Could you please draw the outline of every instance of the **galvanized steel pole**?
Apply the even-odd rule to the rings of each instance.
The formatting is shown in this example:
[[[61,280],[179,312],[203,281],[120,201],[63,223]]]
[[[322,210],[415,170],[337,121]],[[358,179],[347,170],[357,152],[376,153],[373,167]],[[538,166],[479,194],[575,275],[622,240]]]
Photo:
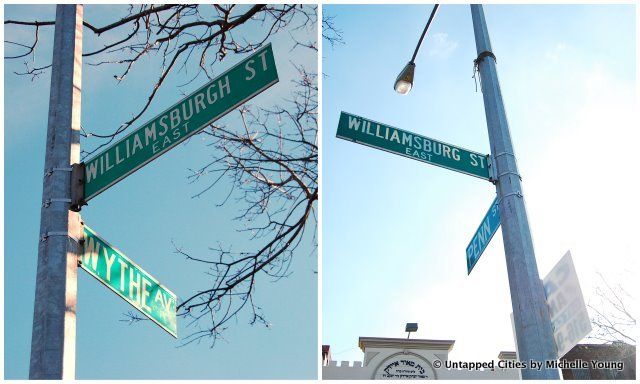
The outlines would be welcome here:
[[[83,5],[57,5],[56,18],[53,53],[43,189],[43,204],[41,210],[41,219],[30,363],[29,379],[73,379],[75,374],[76,299],[77,287],[77,258],[80,252],[79,240],[83,237],[79,213],[69,211],[71,200],[71,164],[80,162],[80,128]]]
[[[481,79],[482,91],[492,156],[497,178],[496,188],[498,196],[504,245],[519,357],[521,361],[535,360],[543,363],[540,370],[529,368],[521,371],[523,379],[559,379],[558,369],[544,369],[545,360],[556,360],[557,354],[548,310],[542,284],[539,278],[521,184],[498,79],[495,58],[491,52],[491,46],[482,6],[475,3],[471,8],[478,58],[477,62]]]

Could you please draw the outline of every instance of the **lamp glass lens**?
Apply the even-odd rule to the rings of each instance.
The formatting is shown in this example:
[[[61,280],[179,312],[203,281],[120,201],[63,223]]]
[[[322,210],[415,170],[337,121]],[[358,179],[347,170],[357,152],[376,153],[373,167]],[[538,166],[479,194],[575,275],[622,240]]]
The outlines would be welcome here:
[[[395,85],[394,89],[399,93],[402,94],[408,94],[412,87],[412,83],[402,80],[398,80]]]

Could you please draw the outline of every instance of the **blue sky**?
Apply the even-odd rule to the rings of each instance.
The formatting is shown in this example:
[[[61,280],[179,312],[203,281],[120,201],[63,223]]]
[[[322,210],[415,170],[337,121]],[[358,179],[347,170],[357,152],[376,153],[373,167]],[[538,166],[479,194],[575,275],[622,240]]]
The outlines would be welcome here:
[[[515,350],[510,321],[511,306],[501,232],[497,233],[468,277],[464,250],[494,198],[496,189],[486,181],[336,138],[339,111],[348,112],[478,152],[490,153],[481,92],[475,90],[471,67],[476,54],[469,6],[442,5],[417,57],[414,87],[407,97],[394,93],[393,82],[410,57],[433,6],[429,5],[324,6],[325,15],[335,16],[335,26],[342,31],[345,44],[324,48],[322,180],[322,343],[331,345],[333,360],[362,360],[357,337],[405,337],[405,322],[419,322],[419,330],[412,338],[457,340],[450,358],[466,360],[495,359],[500,351]],[[638,214],[637,183],[630,177],[638,135],[635,107],[636,87],[636,11],[633,5],[485,5],[485,12],[524,190],[540,275],[542,279],[567,251],[571,251],[586,302],[594,304],[594,288],[600,283],[598,273],[631,291],[632,277],[636,271],[635,218]]]
[[[309,236],[294,257],[291,276],[274,283],[268,278],[260,278],[255,298],[271,324],[270,328],[249,325],[250,317],[244,312],[228,329],[212,349],[207,341],[179,348],[179,342],[149,321],[130,326],[123,322],[123,313],[133,308],[83,271],[78,271],[77,379],[131,379],[316,378],[318,364],[317,327],[317,259]],[[190,263],[173,253],[172,240],[193,254],[209,255],[208,247],[221,243],[249,250],[260,244],[249,242],[244,234],[236,233],[242,224],[231,220],[242,206],[231,203],[218,207],[228,190],[221,187],[197,199],[190,198],[205,187],[205,183],[188,184],[189,168],[196,168],[210,161],[212,150],[201,136],[196,135],[95,198],[81,211],[85,222],[180,297],[186,297],[196,289],[206,287],[207,279],[204,266]],[[27,378],[28,372],[43,167],[49,91],[49,73],[34,81],[13,75],[13,71],[22,69],[22,63],[6,61],[4,72],[4,179],[5,183],[4,282],[4,370],[6,379]],[[154,59],[143,59],[121,85],[117,85],[113,77],[119,70],[106,67],[83,66],[82,123],[85,128],[99,132],[110,132],[137,112],[144,102],[160,63]],[[316,72],[316,52],[299,48],[293,50],[291,36],[285,32],[271,38],[280,82],[251,101],[252,105],[270,107],[289,97],[296,72],[292,62]],[[186,82],[189,77],[174,74],[162,88],[156,99],[134,129],[206,82],[202,77],[180,91],[176,86]],[[38,6],[5,6],[5,19],[49,20],[55,17],[55,5]],[[103,25],[122,13],[123,7],[87,5],[84,18],[96,25]],[[41,44],[36,54],[37,63],[48,63],[51,54],[53,27],[41,29]],[[32,38],[32,30],[6,28],[5,39]],[[292,33],[299,40],[315,39],[317,30],[311,25]],[[247,56],[230,54],[214,71],[220,73]],[[220,121],[230,128],[239,123],[238,114],[231,113]],[[85,30],[85,50],[99,46],[91,32]],[[238,37],[252,38],[257,30],[245,28],[237,31]],[[91,137],[82,141],[82,148],[94,148],[100,141]],[[189,331],[182,320],[178,318],[179,334],[184,335]]]

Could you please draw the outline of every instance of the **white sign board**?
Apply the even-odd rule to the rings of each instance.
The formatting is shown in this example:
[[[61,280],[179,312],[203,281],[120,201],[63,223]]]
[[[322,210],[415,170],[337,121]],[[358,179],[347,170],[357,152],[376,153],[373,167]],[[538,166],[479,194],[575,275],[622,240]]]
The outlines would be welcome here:
[[[543,280],[544,289],[550,313],[551,321],[554,332],[554,337],[558,352],[558,360],[562,357],[582,339],[591,332],[591,325],[570,252],[568,251]]]

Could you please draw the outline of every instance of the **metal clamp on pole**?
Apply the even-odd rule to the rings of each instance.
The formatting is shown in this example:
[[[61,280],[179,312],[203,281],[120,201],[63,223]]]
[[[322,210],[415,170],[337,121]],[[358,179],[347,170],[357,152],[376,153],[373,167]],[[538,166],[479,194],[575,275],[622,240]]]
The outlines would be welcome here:
[[[507,152],[501,152],[495,155],[495,157],[496,159],[502,156],[507,155],[508,155],[514,158],[515,160],[515,155],[513,153]]]
[[[479,65],[479,64],[484,58],[489,57],[493,58],[495,63],[497,63],[497,60],[494,54],[490,51],[484,51],[480,53],[474,61],[474,65]]]
[[[78,244],[82,245],[81,240],[79,240],[67,232],[59,232],[51,231],[53,232],[48,232],[44,234],[42,234],[40,239],[41,243],[46,241],[48,237],[55,236],[65,236],[72,240],[73,240]]]
[[[520,198],[524,197],[520,191],[515,191],[517,192],[513,192],[503,195],[499,202],[500,203],[508,197],[514,195]]]
[[[72,165],[71,178],[71,203],[70,210],[76,212],[80,212],[82,206],[87,205],[84,194],[85,174],[85,163],[77,163]]]
[[[54,167],[52,168],[51,168],[46,171],[44,176],[47,177],[52,175],[54,173],[52,172],[58,171],[71,172],[73,168],[69,167],[64,168],[62,167]]]
[[[499,178],[503,176],[508,174],[512,174],[516,176],[521,180],[522,180],[522,178],[519,173],[512,171],[506,171],[498,175],[498,179]]]
[[[485,59],[483,58],[489,57],[493,58],[495,63],[497,63],[497,60],[494,54],[490,51],[482,51],[473,62],[473,74],[472,78],[473,78],[476,85],[476,93],[477,91],[477,86],[478,84],[476,79],[480,80],[481,89],[482,91],[482,80],[481,76],[476,77],[476,75],[479,75],[479,68],[480,62]]]
[[[52,202],[60,202],[71,203],[71,199],[65,198],[49,198],[51,199],[47,199],[43,202],[42,207],[47,208],[50,206]]]

